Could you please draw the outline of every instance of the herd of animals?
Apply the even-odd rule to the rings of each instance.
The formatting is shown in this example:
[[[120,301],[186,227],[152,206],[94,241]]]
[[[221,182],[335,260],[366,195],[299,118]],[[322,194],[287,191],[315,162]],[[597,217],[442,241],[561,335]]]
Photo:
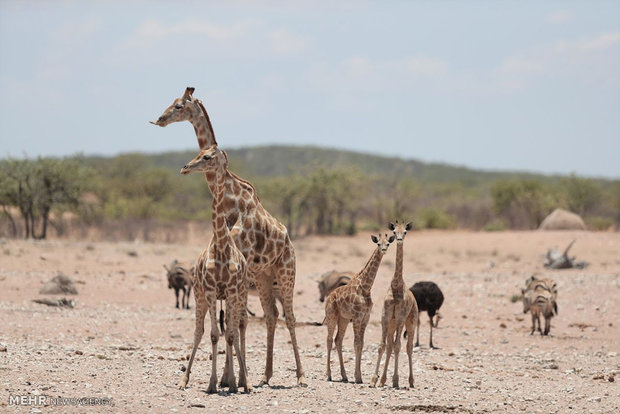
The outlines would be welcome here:
[[[182,291],[181,307],[188,309],[192,288],[194,293],[196,321],[192,351],[179,388],[183,389],[187,386],[193,362],[205,329],[205,317],[209,312],[211,324],[212,366],[207,393],[217,393],[217,344],[221,333],[225,336],[226,348],[223,374],[219,382],[219,387],[228,387],[229,392],[237,392],[239,387],[249,391],[245,358],[245,334],[248,322],[248,294],[258,294],[264,312],[267,331],[266,369],[258,386],[268,384],[273,374],[273,353],[275,326],[278,315],[276,300],[280,301],[294,352],[298,386],[306,385],[296,337],[293,295],[296,271],[295,251],[285,227],[263,207],[252,184],[229,171],[227,154],[219,148],[207,113],[201,101],[193,97],[194,88],[188,87],[182,96],[174,101],[153,124],[163,127],[174,122],[189,121],[193,125],[200,150],[199,154],[182,168],[181,174],[203,173],[212,195],[212,239],[191,268],[174,261],[167,267],[168,287],[175,290],[177,309]],[[382,335],[371,385],[385,386],[390,358],[394,353],[393,387],[399,387],[398,366],[401,338],[405,333],[409,370],[408,386],[413,387],[412,361],[413,337],[417,328],[416,346],[419,346],[419,312],[426,311],[429,317],[430,333],[429,347],[433,348],[432,329],[437,326],[440,316],[437,312],[445,299],[435,282],[423,281],[405,289],[403,277],[403,243],[412,223],[389,223],[390,234],[371,235],[371,240],[376,246],[366,264],[359,273],[329,271],[318,281],[320,300],[325,302],[325,317],[321,325],[327,326],[327,379],[331,381],[331,351],[334,344],[338,354],[342,381],[347,381],[342,352],[343,337],[350,322],[353,326],[355,357],[355,383],[362,383],[361,360],[365,331],[372,307],[371,290],[381,261],[389,246],[396,240],[397,248],[394,276],[384,298],[382,312]],[[557,309],[557,290],[554,281],[532,277],[527,282],[523,294],[524,312],[532,312],[532,334],[537,321],[540,334],[549,334],[549,319]],[[235,353],[239,368],[239,378],[237,383],[233,367]],[[540,313],[545,317],[545,331],[540,329]],[[380,364],[385,353],[384,371],[379,379]],[[217,313],[217,301],[225,302],[225,312],[222,305]]]

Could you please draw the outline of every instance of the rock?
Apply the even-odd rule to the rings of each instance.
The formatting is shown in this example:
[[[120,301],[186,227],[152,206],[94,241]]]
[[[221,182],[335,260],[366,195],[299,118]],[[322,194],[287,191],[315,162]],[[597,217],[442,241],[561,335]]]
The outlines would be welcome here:
[[[41,294],[71,294],[75,295],[79,293],[78,292],[72,279],[62,273],[60,273],[45,284],[39,292]]]
[[[582,218],[578,215],[574,213],[558,208],[546,217],[541,223],[538,230],[587,230],[586,226]]]

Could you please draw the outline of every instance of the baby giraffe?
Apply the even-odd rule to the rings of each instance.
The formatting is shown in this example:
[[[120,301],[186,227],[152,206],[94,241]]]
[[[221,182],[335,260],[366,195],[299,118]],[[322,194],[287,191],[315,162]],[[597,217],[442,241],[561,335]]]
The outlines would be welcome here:
[[[413,334],[418,316],[417,305],[412,292],[405,287],[403,276],[403,243],[406,232],[412,228],[412,223],[397,223],[389,223],[389,229],[393,231],[397,241],[396,265],[394,275],[391,282],[391,286],[388,290],[385,297],[382,314],[382,339],[379,347],[376,368],[371,381],[371,386],[376,386],[381,361],[384,351],[386,351],[386,359],[379,386],[384,386],[386,381],[388,367],[392,350],[394,348],[394,362],[393,387],[399,387],[398,363],[402,330],[406,326],[409,336],[407,343],[407,352],[409,360],[409,386],[413,389],[414,383],[412,371]]]
[[[379,265],[390,244],[394,241],[394,235],[388,238],[387,234],[383,235],[380,234],[378,238],[372,234],[371,239],[377,246],[366,265],[347,285],[339,287],[330,293],[326,300],[324,325],[328,327],[327,344],[327,380],[332,381],[330,359],[334,333],[336,326],[338,327],[335,343],[339,358],[342,381],[348,382],[344,366],[342,351],[342,345],[345,332],[350,321],[353,321],[355,357],[356,356],[355,383],[362,383],[361,368],[361,361],[364,335],[369,319],[373,303],[371,299],[371,289],[375,279]]]
[[[213,234],[209,247],[202,252],[197,261],[195,273],[195,289],[196,323],[193,348],[185,374],[179,386],[182,389],[186,387],[195,355],[204,331],[204,322],[206,311],[210,311],[211,321],[212,369],[208,393],[217,393],[217,344],[219,337],[216,308],[216,300],[226,300],[226,363],[222,383],[229,385],[229,392],[238,392],[233,369],[233,355],[232,348],[234,344],[240,369],[238,385],[248,392],[247,373],[245,362],[245,326],[248,290],[247,267],[246,260],[235,244],[227,226],[226,217],[221,211],[225,189],[223,185],[227,170],[228,162],[226,154],[214,145],[200,153],[180,171],[185,175],[194,172],[204,172],[213,196],[212,212]]]

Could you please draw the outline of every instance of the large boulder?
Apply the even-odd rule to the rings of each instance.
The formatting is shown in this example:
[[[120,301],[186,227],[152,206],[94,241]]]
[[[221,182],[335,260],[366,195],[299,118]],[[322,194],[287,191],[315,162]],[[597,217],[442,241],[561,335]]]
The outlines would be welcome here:
[[[42,294],[79,294],[72,279],[60,272],[59,274],[44,284],[42,288],[39,293]]]
[[[539,227],[540,230],[587,230],[586,226],[582,218],[578,215],[574,213],[558,208],[546,217],[542,222]]]

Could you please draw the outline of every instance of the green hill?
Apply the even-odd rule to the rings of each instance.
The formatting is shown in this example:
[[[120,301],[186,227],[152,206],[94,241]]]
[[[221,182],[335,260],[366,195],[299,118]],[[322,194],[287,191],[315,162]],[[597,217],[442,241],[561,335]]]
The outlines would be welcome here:
[[[365,174],[389,177],[410,177],[425,183],[458,183],[466,187],[474,187],[500,180],[517,179],[529,179],[545,181],[554,181],[560,177],[524,172],[485,171],[439,163],[429,163],[413,160],[341,150],[307,146],[286,146],[274,145],[241,148],[226,150],[229,156],[231,169],[243,176],[252,177],[276,177],[285,176],[295,173],[303,173],[321,167],[331,168],[348,167],[356,167]],[[151,167],[162,167],[178,172],[184,164],[198,153],[194,150],[153,154],[125,154],[121,156],[134,155],[142,159],[144,163]],[[86,157],[87,162],[94,166],[103,166],[116,157]]]

